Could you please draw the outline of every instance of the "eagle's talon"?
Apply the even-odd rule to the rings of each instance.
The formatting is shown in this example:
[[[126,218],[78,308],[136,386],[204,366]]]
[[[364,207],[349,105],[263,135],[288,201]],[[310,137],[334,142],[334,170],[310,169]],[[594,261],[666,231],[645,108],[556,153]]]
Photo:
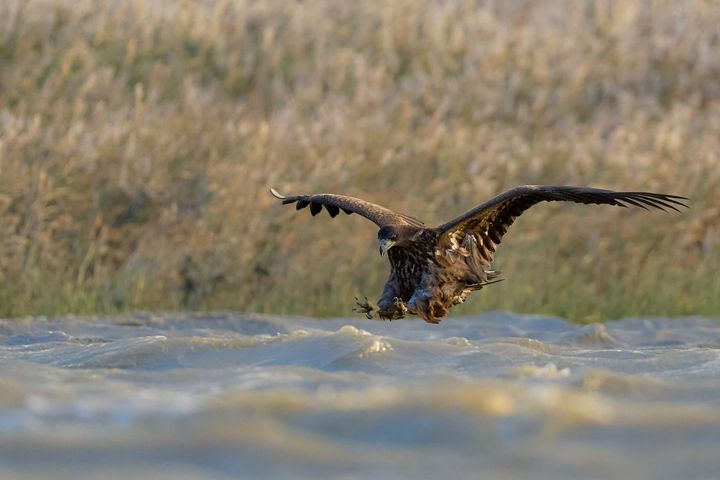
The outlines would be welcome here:
[[[353,308],[353,311],[364,314],[368,320],[373,318],[372,314],[376,309],[376,307],[370,304],[367,298],[368,297],[364,297],[364,302],[361,302],[356,296],[355,299],[356,303],[358,306],[358,308]]]

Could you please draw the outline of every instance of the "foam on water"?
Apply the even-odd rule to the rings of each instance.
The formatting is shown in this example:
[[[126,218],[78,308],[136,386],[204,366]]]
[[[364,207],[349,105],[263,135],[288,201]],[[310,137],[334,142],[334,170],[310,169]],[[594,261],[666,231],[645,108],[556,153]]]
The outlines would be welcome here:
[[[35,478],[151,478],[235,478],[239,475],[267,478],[339,477],[346,478],[431,478],[451,474],[453,478],[713,478],[720,469],[720,319],[630,319],[599,325],[576,326],[557,318],[496,313],[448,319],[435,327],[419,321],[378,322],[358,319],[316,319],[218,313],[214,314],[145,314],[108,318],[41,318],[0,321],[0,476]]]

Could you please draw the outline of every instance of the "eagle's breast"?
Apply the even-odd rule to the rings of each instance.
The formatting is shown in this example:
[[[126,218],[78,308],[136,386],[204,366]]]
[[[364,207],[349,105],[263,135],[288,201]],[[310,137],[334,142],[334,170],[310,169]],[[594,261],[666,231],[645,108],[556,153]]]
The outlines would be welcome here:
[[[413,241],[406,245],[393,247],[388,252],[388,256],[391,266],[391,274],[401,286],[404,298],[411,296],[414,291],[427,281],[428,275],[432,275],[436,272],[435,247],[435,237],[430,231],[421,231]]]

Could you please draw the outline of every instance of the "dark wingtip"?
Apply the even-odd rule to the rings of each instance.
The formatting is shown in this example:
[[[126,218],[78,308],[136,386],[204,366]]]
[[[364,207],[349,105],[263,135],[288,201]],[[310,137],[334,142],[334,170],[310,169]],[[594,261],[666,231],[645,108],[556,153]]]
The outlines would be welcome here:
[[[278,199],[282,200],[286,199],[286,197],[280,194],[278,191],[271,187],[269,190],[272,196],[273,196]]]
[[[682,212],[676,207],[691,208],[681,200],[689,201],[689,198],[675,195],[651,193],[649,192],[638,192],[643,198],[645,202],[663,210],[663,207],[669,208],[678,212]],[[663,205],[661,207],[656,204]]]

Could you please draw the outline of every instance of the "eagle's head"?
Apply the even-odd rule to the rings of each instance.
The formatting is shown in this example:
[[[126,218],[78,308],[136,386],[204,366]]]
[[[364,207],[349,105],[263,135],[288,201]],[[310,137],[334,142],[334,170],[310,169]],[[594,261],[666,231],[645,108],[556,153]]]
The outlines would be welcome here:
[[[419,228],[409,225],[389,225],[381,227],[378,233],[378,238],[380,255],[382,256],[394,246],[403,246],[408,244],[418,232]]]

